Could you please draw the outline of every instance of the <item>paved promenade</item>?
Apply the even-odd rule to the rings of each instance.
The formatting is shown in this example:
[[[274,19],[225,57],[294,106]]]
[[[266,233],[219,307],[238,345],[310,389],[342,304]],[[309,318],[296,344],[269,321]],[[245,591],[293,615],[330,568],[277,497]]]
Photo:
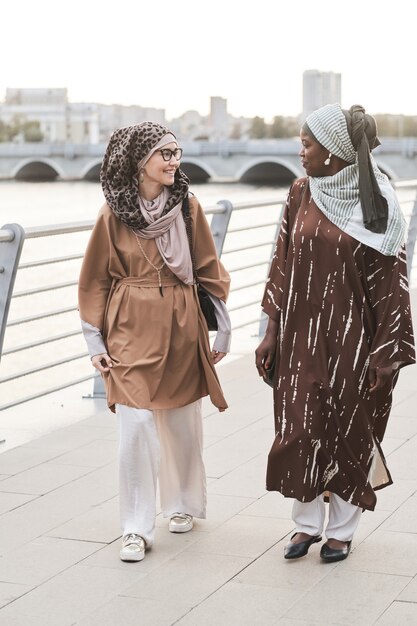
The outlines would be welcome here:
[[[122,563],[118,557],[120,541],[117,487],[117,441],[114,415],[102,408],[93,415],[1,453],[0,457],[0,626],[258,626],[369,625],[390,626],[417,625],[417,366],[404,368],[397,386],[389,428],[383,447],[395,484],[379,493],[377,511],[364,513],[348,560],[328,565],[319,561],[319,544],[312,547],[307,557],[290,563],[283,559],[283,548],[293,531],[290,501],[275,493],[265,492],[265,460],[274,435],[271,390],[257,378],[253,354],[248,351],[218,369],[230,408],[220,415],[204,400],[205,430],[205,458],[208,477],[208,520],[197,520],[193,531],[179,536],[168,532],[167,521],[158,515],[156,544],[141,563]]]

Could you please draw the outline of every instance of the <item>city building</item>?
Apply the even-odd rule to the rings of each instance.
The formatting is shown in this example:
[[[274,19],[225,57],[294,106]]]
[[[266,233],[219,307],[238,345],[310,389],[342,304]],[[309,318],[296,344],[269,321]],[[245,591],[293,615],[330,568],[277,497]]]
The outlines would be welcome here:
[[[337,102],[341,103],[341,74],[332,72],[324,72],[317,70],[306,70],[303,74],[303,103],[302,118],[303,120],[313,111],[325,105]]]
[[[209,116],[210,138],[216,140],[228,138],[229,133],[229,117],[227,111],[227,101],[225,98],[212,96],[210,99],[210,111]]]

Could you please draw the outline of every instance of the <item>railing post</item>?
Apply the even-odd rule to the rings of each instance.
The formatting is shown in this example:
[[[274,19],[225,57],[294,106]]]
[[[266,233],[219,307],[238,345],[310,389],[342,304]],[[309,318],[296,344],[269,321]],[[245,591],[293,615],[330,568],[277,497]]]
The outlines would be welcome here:
[[[411,283],[411,278],[412,266],[414,254],[417,232],[417,189],[416,191],[416,195],[410,219],[408,231],[406,248],[407,252],[407,270],[409,283]]]
[[[216,204],[224,210],[220,213],[215,213],[211,221],[211,230],[214,240],[219,259],[221,256],[225,240],[230,219],[233,209],[233,204],[228,200],[221,200]]]
[[[93,380],[93,393],[83,396],[83,398],[90,399],[101,399],[106,398],[106,393],[102,376],[97,372],[95,373]]]
[[[25,232],[22,226],[18,224],[7,224],[2,227],[0,232],[3,236],[0,239],[0,360],[1,356],[6,326],[10,304],[18,266],[25,237]]]
[[[268,265],[267,270],[267,275],[268,277],[270,267],[274,254],[276,245],[275,242],[276,242],[280,231],[281,225],[285,204],[285,202],[282,206],[280,215],[276,226],[274,238],[274,242],[271,248],[270,256]],[[265,334],[268,321],[269,318],[262,310],[260,319],[259,324],[258,336],[262,338]]]
[[[12,294],[21,253],[25,237],[24,229],[19,224],[7,224],[2,227],[0,232],[3,236],[0,239],[0,360],[1,358],[3,345],[8,315]],[[0,444],[5,442],[5,439],[0,438]]]

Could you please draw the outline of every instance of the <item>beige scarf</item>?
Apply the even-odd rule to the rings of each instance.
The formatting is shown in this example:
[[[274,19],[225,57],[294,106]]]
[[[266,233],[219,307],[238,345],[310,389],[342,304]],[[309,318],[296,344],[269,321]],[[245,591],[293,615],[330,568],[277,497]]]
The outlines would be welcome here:
[[[193,284],[193,278],[192,263],[184,220],[181,212],[182,202],[178,203],[169,213],[161,215],[170,195],[168,188],[164,187],[160,195],[152,201],[146,201],[139,195],[139,204],[141,212],[148,226],[143,229],[135,230],[137,235],[145,239],[154,239],[162,258],[171,271],[185,284]]]

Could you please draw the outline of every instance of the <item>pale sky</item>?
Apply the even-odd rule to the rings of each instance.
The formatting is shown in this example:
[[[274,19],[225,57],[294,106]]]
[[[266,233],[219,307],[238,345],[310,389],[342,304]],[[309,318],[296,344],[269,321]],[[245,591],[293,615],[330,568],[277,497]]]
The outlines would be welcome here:
[[[417,116],[415,18],[411,0],[395,0],[386,11],[381,0],[363,0],[357,3],[334,0],[208,0],[204,2],[197,0],[74,0],[63,3],[53,0],[4,0],[1,13],[0,60],[0,101],[4,99],[6,87],[68,87],[69,101],[132,104],[165,109],[168,120],[194,108],[204,115],[208,113],[210,96],[221,96],[227,99],[229,112],[235,116],[262,116],[268,121],[275,115],[297,115],[302,110],[302,72],[307,69],[340,72],[342,76],[342,107],[347,108],[354,104],[362,104],[369,113],[399,113]]]

